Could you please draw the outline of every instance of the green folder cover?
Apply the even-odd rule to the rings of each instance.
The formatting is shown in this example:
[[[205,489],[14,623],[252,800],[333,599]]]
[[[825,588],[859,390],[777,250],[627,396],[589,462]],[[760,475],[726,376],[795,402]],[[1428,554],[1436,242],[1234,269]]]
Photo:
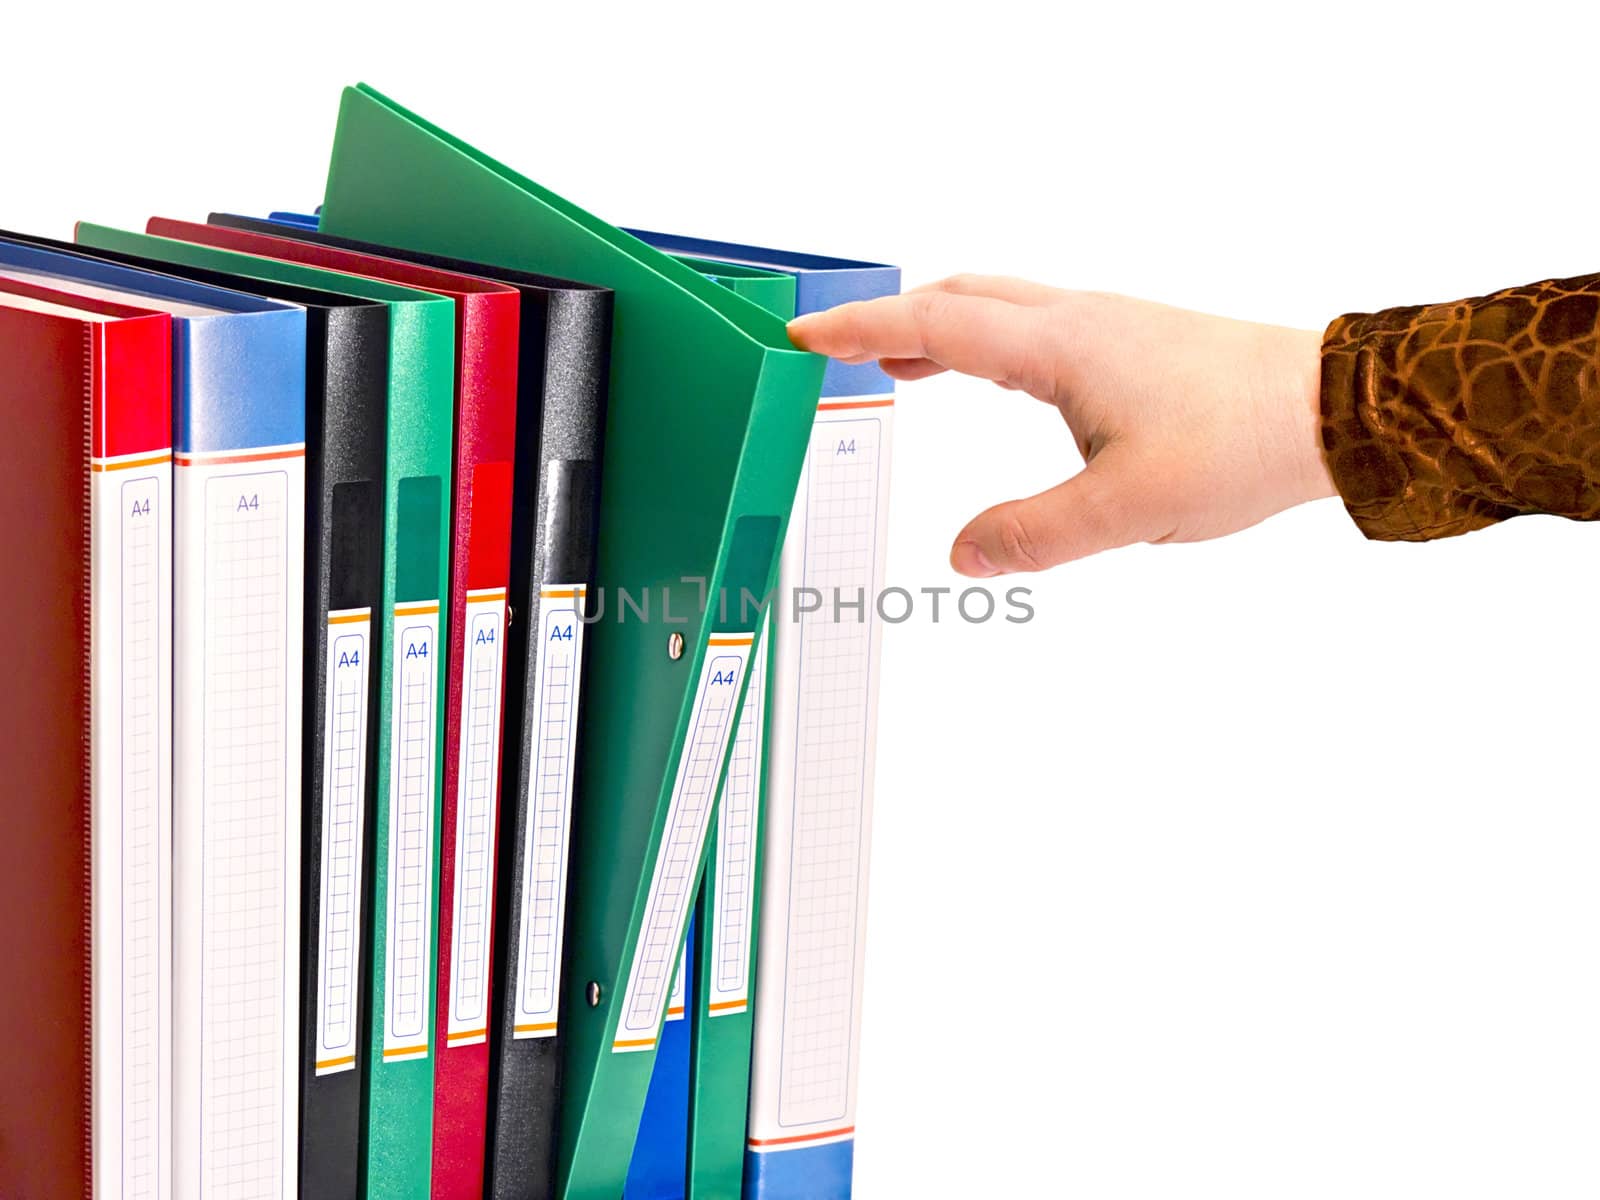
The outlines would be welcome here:
[[[404,854],[404,839],[391,839],[391,819],[403,821],[406,813],[392,802],[409,785],[428,807],[436,844],[442,794],[444,655],[440,653],[439,604],[447,586],[454,411],[455,303],[447,298],[360,277],[84,223],[76,231],[80,244],[265,280],[345,293],[389,304],[391,320],[383,607],[393,618],[375,638],[382,657],[378,805],[372,860],[363,872],[372,884],[363,900],[363,942],[370,947],[371,979],[363,1126],[365,1132],[364,1191],[369,1198],[427,1194],[430,1180],[433,1071],[432,1055],[385,1060],[384,1036],[392,914],[391,857]],[[429,944],[409,957],[428,977],[423,1015],[434,1012],[437,922],[429,920]],[[438,854],[425,867],[429,913],[437,911]],[[411,700],[397,712],[397,677]]]
[[[793,349],[778,318],[496,162],[362,85],[343,96],[320,227],[326,232],[586,280],[616,291],[616,311],[584,739],[573,834],[574,902],[570,912],[564,1016],[567,1053],[558,1184],[567,1197],[615,1200],[621,1192],[678,956],[703,865],[710,817],[797,483],[821,386],[823,359]]]
[[[766,668],[768,647],[765,642],[758,648],[740,711],[733,749],[721,786],[705,876],[697,910],[692,966],[696,976],[690,1022],[691,1048],[686,1200],[739,1200],[742,1194],[753,1026],[750,998],[753,992],[761,881],[761,840],[765,817],[764,781],[772,676]],[[796,276],[749,266],[678,256],[682,261],[786,321],[796,315]],[[743,943],[741,950],[726,944],[730,938]],[[714,949],[719,938],[724,944],[720,956]]]

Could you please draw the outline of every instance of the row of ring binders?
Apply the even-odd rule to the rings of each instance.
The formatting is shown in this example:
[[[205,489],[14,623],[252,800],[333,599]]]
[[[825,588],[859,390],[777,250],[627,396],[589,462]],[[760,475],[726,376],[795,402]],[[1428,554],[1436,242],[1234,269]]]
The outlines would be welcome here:
[[[827,362],[791,347],[786,318],[900,289],[895,267],[612,227],[362,84],[344,93],[322,206],[315,212],[150,221],[144,233],[80,223],[72,243],[0,232],[1,550],[17,593],[0,639],[20,685],[0,697],[8,838],[0,849],[0,954],[19,975],[0,1007],[27,1045],[0,1079],[0,1194],[22,1197],[560,1197],[639,1200],[845,1198],[851,1190],[875,725],[893,390],[877,366]]]

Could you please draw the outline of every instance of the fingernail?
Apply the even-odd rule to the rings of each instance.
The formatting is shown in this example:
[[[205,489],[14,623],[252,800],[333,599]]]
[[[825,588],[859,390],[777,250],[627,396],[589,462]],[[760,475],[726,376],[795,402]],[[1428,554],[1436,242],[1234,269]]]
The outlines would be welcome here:
[[[959,541],[953,547],[951,558],[952,565],[957,572],[968,577],[987,578],[1000,574],[977,543],[970,541]]]
[[[814,317],[818,314],[807,314],[788,321],[786,329],[791,342],[800,348],[805,349],[804,337],[807,330],[814,323]]]

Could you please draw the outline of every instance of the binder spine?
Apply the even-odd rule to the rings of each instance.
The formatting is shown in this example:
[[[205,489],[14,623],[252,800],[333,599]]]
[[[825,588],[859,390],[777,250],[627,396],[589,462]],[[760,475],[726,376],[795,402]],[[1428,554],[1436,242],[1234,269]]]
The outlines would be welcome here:
[[[82,1034],[82,1142],[84,1195],[93,1196],[95,1112],[94,1071],[94,990],[93,867],[94,841],[92,732],[93,728],[93,547],[94,501],[90,479],[85,478],[82,498],[80,596],[87,598],[79,617],[80,644],[90,651],[82,656],[80,753],[81,757],[80,798],[82,805],[81,895],[90,899],[81,921],[81,944],[82,992],[80,1012],[86,1017]],[[93,453],[93,363],[99,339],[91,326],[83,327],[84,404],[82,422],[85,455]]]
[[[686,1174],[689,1200],[738,1194],[742,1174],[749,1079],[750,1037],[749,999],[759,855],[757,837],[763,793],[759,772],[765,735],[768,683],[766,635],[771,632],[768,612],[738,715],[736,731],[717,804],[716,826],[687,950],[697,983],[691,1015],[692,1051],[678,1097],[676,1120],[687,1128],[680,1141],[680,1174]],[[795,312],[797,285],[794,275],[754,266],[677,255],[682,260],[784,321]]]
[[[107,598],[102,642],[120,661],[120,678],[115,701],[120,736],[119,795],[108,797],[102,836],[117,837],[122,882],[111,908],[119,924],[118,992],[102,999],[118,1009],[116,1094],[102,1094],[101,1125],[123,1129],[115,1158],[124,1196],[156,1196],[171,1161],[162,1134],[170,1132],[170,1083],[165,1057],[170,1051],[170,886],[171,787],[170,766],[171,692],[170,654],[171,596],[170,578],[171,452],[160,458],[102,459],[96,479],[95,518],[101,529],[102,586],[93,593]]]
[[[362,1114],[364,1187],[368,1195],[421,1194],[428,1189],[433,1088],[431,960],[435,939],[431,917],[437,903],[438,864],[437,835],[442,776],[444,665],[439,636],[439,611],[447,597],[453,409],[454,307],[448,300],[396,304],[392,313],[385,518],[379,735],[379,789],[372,852],[369,1054]]]
[[[85,480],[93,531],[93,615],[94,711],[83,733],[95,743],[95,832],[84,845],[98,862],[95,911],[98,996],[93,998],[97,1019],[95,1162],[104,1191],[134,1200],[164,1196],[170,1187],[171,1052],[172,614],[172,476],[170,375],[150,364],[170,362],[170,322],[162,318],[90,326],[95,415]]]
[[[299,1181],[304,1195],[355,1196],[359,1189],[361,1081],[365,1073],[364,919],[367,866],[377,799],[377,723],[379,717],[383,506],[389,337],[387,308],[369,304],[309,309],[316,336],[308,372],[310,446],[307,527],[317,536],[307,555],[303,861],[305,877],[301,987],[301,1115]]]
[[[512,463],[515,453],[519,297],[509,289],[458,300],[461,336],[456,427],[455,519],[452,550],[448,700],[452,717],[446,734],[437,1022],[445,1034],[436,1070],[432,1180],[434,1198],[482,1196],[489,1079],[488,1025],[491,1018],[492,938],[505,662],[505,615],[510,566]]]
[[[530,405],[530,391],[520,395],[513,500],[512,594],[523,615],[512,622],[507,645],[508,677],[503,777],[504,830],[498,923],[499,993],[505,998],[493,1041],[486,1171],[487,1193],[495,1200],[544,1200],[554,1194],[561,1066],[562,970],[570,886],[568,869],[576,783],[590,590],[593,586],[613,297],[603,290],[553,290],[543,294],[543,321],[525,290],[520,368],[542,404]]]
[[[745,1188],[750,1200],[778,1200],[801,1195],[844,1200],[850,1195],[861,1002],[880,627],[874,601],[882,585],[893,402],[886,378],[867,394],[840,394],[839,387],[862,386],[858,379],[834,377],[824,388],[783,554],[779,591],[789,609],[775,627],[772,753],[768,765],[768,814]]]
[[[292,1188],[297,1164],[299,1016],[300,705],[304,555],[304,316],[298,309],[229,320],[189,320],[177,342],[176,550],[175,627],[186,635],[175,642],[175,877],[178,920],[175,1023],[175,1195],[194,1198],[221,1178],[266,1190]],[[255,1003],[237,1002],[242,987]]]

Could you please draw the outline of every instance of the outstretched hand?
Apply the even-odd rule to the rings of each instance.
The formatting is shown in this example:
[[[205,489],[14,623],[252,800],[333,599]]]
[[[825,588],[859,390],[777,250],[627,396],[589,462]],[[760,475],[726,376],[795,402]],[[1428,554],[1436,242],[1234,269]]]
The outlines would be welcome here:
[[[975,517],[956,537],[950,560],[957,572],[974,577],[1044,569],[1126,544],[1205,540],[1235,532],[1293,505],[1335,494],[1318,446],[1319,337],[1315,333],[1215,317],[1115,295],[1062,290],[1011,278],[961,275],[896,296],[854,303],[798,318],[788,328],[796,346],[854,363],[878,360],[885,373],[908,382],[952,370],[1028,393],[1060,410],[1087,465],[1045,493],[996,505]]]

